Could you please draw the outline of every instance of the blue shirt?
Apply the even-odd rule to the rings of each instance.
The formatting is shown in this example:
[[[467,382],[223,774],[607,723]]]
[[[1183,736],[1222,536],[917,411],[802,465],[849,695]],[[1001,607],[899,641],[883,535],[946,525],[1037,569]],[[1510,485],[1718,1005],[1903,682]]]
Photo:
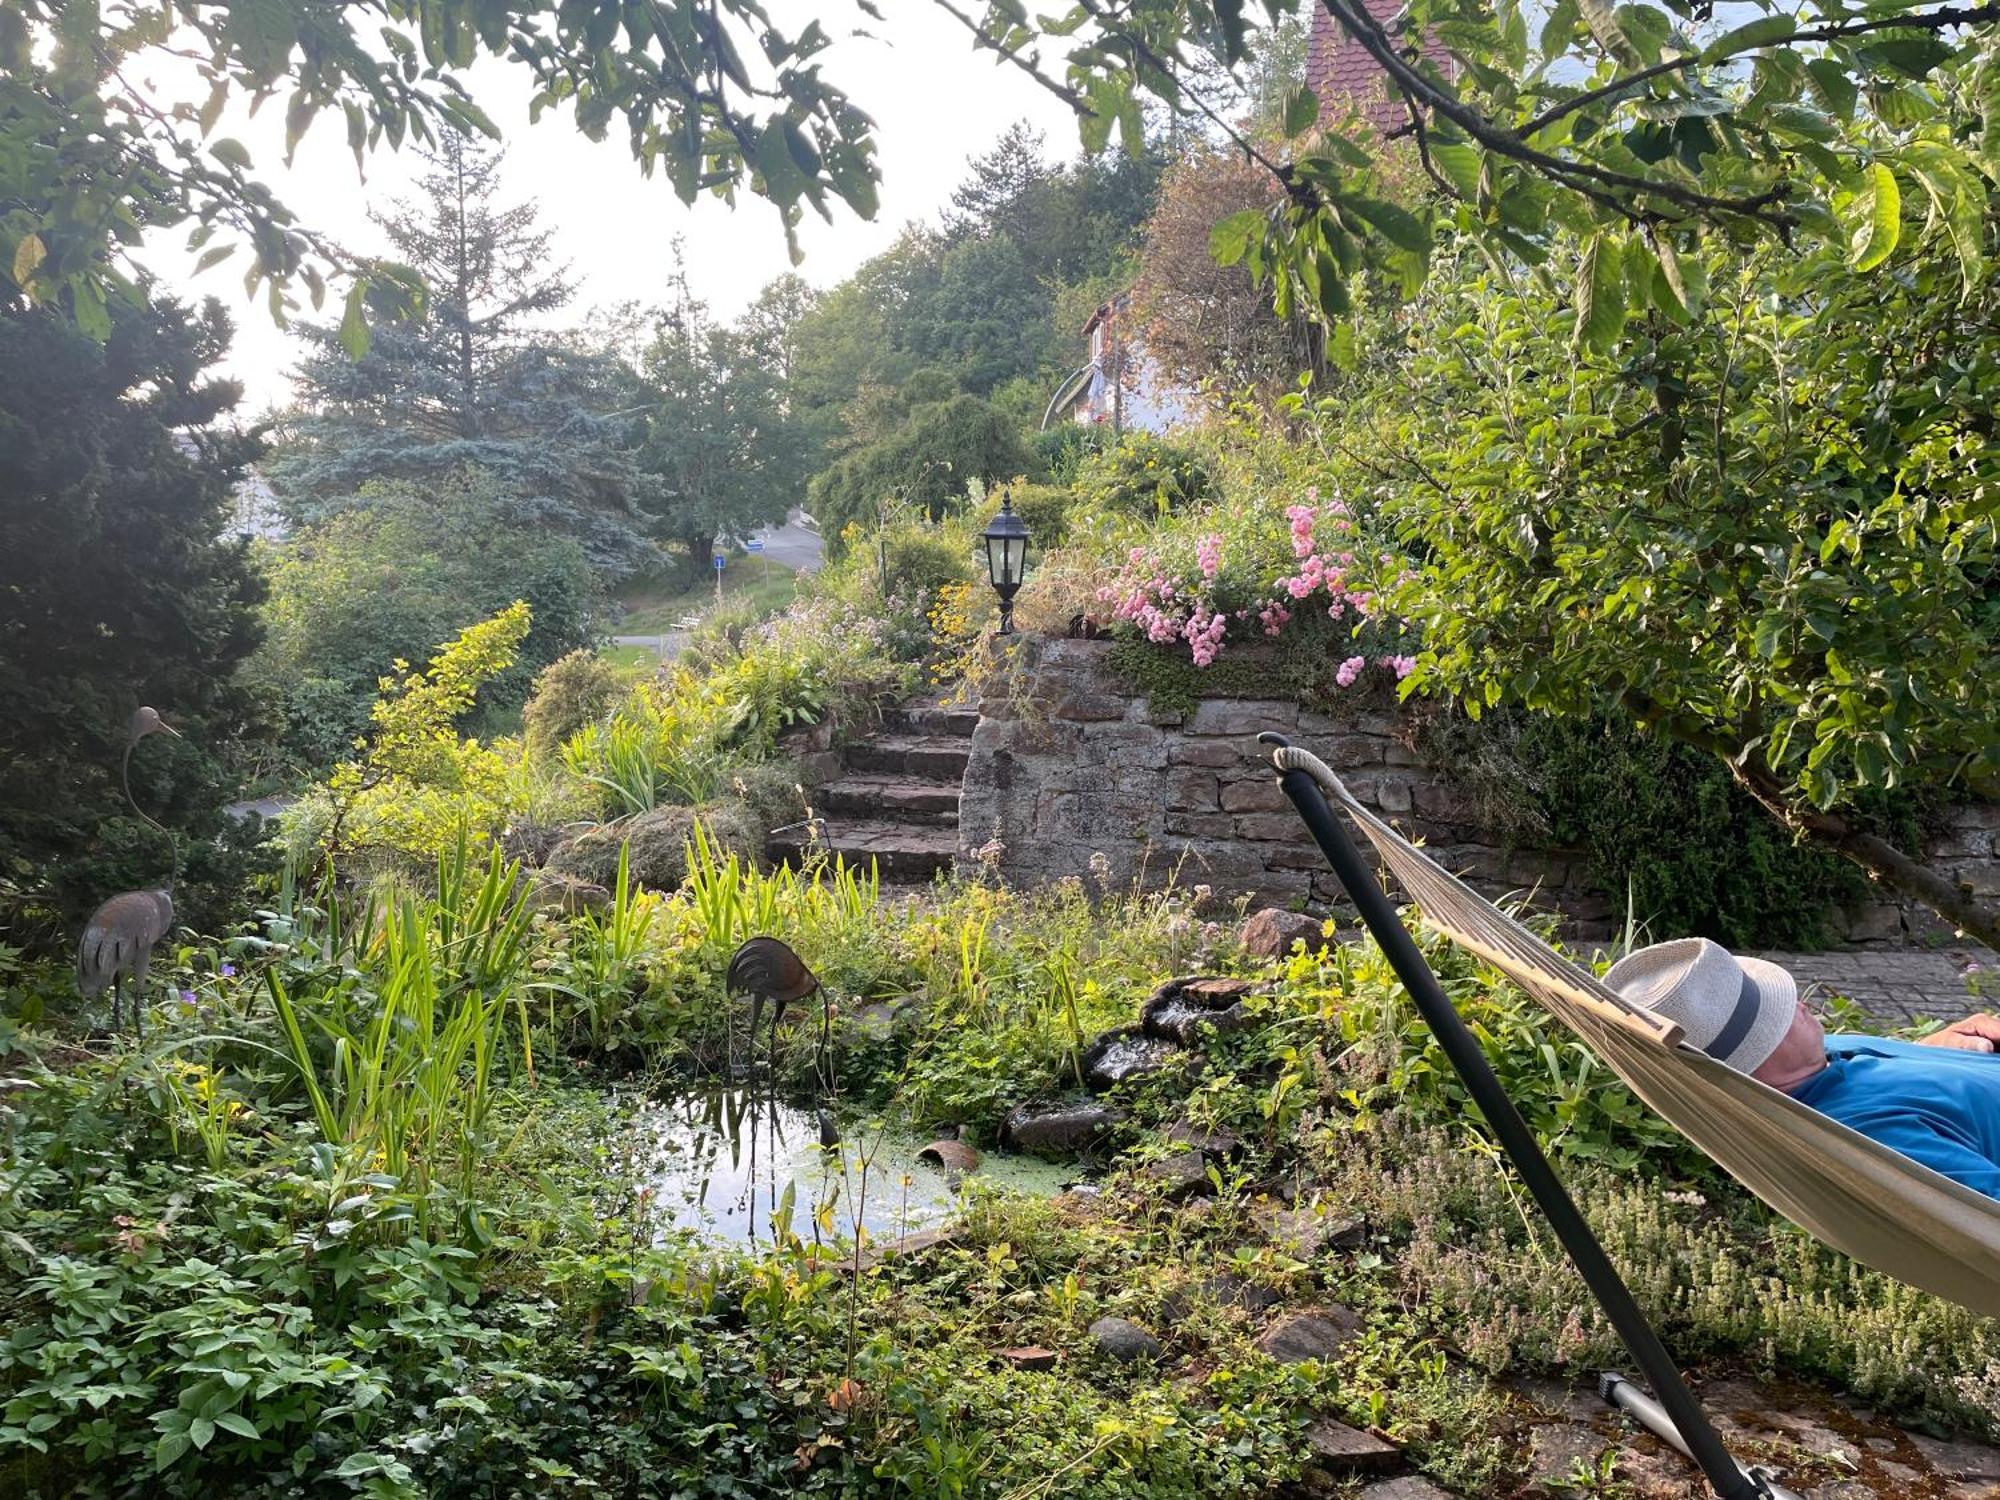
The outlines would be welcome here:
[[[1971,1052],[1866,1036],[1827,1036],[1829,1066],[1793,1091],[1793,1097],[1862,1134],[1990,1197],[2000,1198],[2000,1054]]]

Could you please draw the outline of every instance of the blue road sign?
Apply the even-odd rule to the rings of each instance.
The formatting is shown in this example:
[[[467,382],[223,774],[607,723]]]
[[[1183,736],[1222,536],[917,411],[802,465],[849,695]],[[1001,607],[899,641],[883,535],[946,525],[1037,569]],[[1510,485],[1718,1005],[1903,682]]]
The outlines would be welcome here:
[[[760,539],[752,538],[743,543],[746,551],[752,553],[761,553],[764,549],[765,543]]]
[[[723,570],[725,565],[725,558],[722,553],[718,552],[713,555],[713,566],[715,570],[719,572]]]

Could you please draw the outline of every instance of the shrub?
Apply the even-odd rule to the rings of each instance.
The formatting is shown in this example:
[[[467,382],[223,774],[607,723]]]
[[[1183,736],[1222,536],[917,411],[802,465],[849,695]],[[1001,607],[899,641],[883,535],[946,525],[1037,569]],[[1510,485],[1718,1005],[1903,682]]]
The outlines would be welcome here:
[[[523,712],[523,739],[528,755],[535,759],[545,759],[580,728],[605,716],[621,687],[619,676],[601,657],[586,648],[579,648],[547,666],[537,678]]]
[[[629,878],[634,885],[667,892],[679,889],[688,877],[688,846],[698,823],[722,853],[735,852],[755,860],[762,856],[762,834],[739,802],[729,801],[700,807],[662,806],[620,821],[595,827],[560,845],[550,854],[545,867],[556,873],[611,889],[616,880],[621,849],[628,852]]]
[[[1216,478],[1209,463],[1197,447],[1143,433],[1127,433],[1114,445],[1084,457],[1077,463],[1073,484],[1078,508],[1087,513],[1118,514],[1146,518],[1186,509],[1217,494]]]

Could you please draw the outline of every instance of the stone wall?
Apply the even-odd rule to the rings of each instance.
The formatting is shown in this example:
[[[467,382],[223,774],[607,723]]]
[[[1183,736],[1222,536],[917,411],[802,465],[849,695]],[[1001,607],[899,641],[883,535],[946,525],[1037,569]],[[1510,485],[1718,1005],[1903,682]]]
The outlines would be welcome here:
[[[1434,857],[1488,895],[1533,891],[1534,903],[1560,911],[1573,937],[1607,937],[1622,922],[1625,902],[1593,886],[1581,851],[1508,847],[1479,825],[1469,798],[1414,753],[1402,715],[1379,701],[1320,714],[1277,699],[1205,698],[1189,713],[1156,708],[1109,667],[1110,642],[1028,638],[1018,645],[1010,684],[989,690],[975,734],[959,811],[961,865],[989,864],[1008,880],[1032,886],[1070,876],[1112,887],[1207,884],[1221,899],[1247,895],[1256,904],[1340,905],[1338,887],[1279,787],[1255,735],[1275,729],[1320,754],[1363,802],[1425,841]],[[1976,889],[2000,890],[1999,807],[1987,805],[1956,810],[1950,834],[1932,853]],[[1869,942],[1899,941],[1942,930],[1930,915],[1883,903],[1851,914],[1850,939]]]

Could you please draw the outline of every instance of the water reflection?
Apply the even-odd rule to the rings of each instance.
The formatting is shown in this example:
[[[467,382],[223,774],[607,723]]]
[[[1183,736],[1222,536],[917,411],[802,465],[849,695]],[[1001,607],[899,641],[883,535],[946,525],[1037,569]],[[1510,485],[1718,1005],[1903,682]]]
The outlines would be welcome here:
[[[925,1142],[908,1134],[843,1119],[841,1146],[821,1147],[817,1115],[746,1087],[712,1089],[646,1103],[636,1114],[633,1143],[640,1175],[651,1187],[666,1230],[691,1230],[708,1239],[750,1247],[771,1244],[773,1217],[788,1205],[790,1230],[808,1244],[852,1239],[858,1222],[875,1239],[892,1238],[946,1219],[958,1198],[954,1175],[915,1157]],[[1053,1194],[1069,1175],[1062,1166],[1019,1157],[988,1156],[977,1174],[981,1180],[1037,1194]]]

